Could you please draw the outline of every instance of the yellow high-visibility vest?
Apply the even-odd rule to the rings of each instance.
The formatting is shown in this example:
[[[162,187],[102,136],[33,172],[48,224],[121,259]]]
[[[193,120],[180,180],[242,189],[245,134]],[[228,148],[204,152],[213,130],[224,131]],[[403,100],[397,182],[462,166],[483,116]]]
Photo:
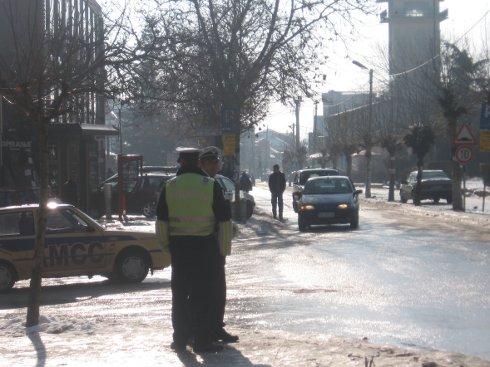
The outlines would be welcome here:
[[[168,208],[169,218],[168,230],[170,236],[200,236],[204,237],[213,234],[216,230],[216,221],[213,209],[214,179],[194,173],[185,173],[174,178],[166,183],[166,199]]]

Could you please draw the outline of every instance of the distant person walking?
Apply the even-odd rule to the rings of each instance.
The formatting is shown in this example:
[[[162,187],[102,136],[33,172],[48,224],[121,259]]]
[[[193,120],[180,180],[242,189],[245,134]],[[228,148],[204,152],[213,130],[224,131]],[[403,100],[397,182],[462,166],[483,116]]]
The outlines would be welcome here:
[[[283,193],[286,187],[286,181],[284,173],[280,171],[279,165],[277,164],[273,166],[273,173],[269,177],[268,183],[271,194],[272,211],[274,219],[278,218],[277,217],[277,206],[279,206],[279,219],[283,221]]]

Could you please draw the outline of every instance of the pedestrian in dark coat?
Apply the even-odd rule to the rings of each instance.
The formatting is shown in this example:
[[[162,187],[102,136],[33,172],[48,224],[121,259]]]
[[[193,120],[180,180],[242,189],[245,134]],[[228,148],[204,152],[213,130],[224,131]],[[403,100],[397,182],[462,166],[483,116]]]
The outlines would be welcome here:
[[[273,166],[273,173],[269,177],[268,183],[271,194],[271,198],[273,217],[277,219],[277,205],[279,208],[279,219],[283,221],[283,193],[286,187],[286,181],[284,173],[280,171],[279,165],[277,164]]]

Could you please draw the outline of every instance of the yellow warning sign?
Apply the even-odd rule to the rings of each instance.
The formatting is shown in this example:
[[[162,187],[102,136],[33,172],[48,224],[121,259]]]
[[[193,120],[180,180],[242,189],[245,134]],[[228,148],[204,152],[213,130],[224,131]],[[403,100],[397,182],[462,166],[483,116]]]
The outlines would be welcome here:
[[[490,152],[490,130],[483,130],[481,131],[480,132],[480,151]]]
[[[235,155],[236,145],[236,135],[234,134],[223,134],[222,138],[223,142],[223,155],[228,156],[233,156]]]

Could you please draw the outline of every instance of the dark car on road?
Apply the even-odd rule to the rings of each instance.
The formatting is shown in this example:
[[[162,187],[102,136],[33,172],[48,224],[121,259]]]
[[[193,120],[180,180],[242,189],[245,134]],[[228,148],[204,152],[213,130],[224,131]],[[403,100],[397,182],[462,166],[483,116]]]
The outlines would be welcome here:
[[[345,176],[311,177],[306,183],[304,189],[298,202],[298,226],[300,231],[305,231],[310,225],[333,224],[350,224],[350,228],[357,228],[359,224],[359,203],[358,196],[363,190],[356,190],[349,178]]]
[[[127,189],[126,196],[127,214],[142,214],[146,217],[151,218],[154,214],[155,205],[156,199],[161,191],[163,183],[175,176],[174,174],[160,171],[147,171],[140,174],[135,182],[131,183]],[[104,184],[109,183],[112,188],[112,193],[111,208],[113,212],[117,211],[119,206],[119,194],[118,175],[115,174],[99,185],[96,195],[97,200],[93,201],[97,204],[96,212],[96,216],[100,216],[105,212],[104,203]]]
[[[421,195],[420,200],[431,199],[437,204],[441,198],[446,200],[448,204],[452,203],[452,181],[443,170],[423,170],[421,183],[420,194]],[[413,171],[409,175],[406,181],[403,182],[400,191],[400,199],[402,203],[406,203],[409,200],[413,199],[417,183],[417,171]]]
[[[298,212],[298,208],[297,203],[300,197],[305,185],[309,178],[315,177],[334,176],[338,176],[340,172],[336,169],[330,168],[316,168],[314,169],[305,169],[297,171],[293,173],[293,192],[292,196],[293,200],[293,208],[295,212]]]

